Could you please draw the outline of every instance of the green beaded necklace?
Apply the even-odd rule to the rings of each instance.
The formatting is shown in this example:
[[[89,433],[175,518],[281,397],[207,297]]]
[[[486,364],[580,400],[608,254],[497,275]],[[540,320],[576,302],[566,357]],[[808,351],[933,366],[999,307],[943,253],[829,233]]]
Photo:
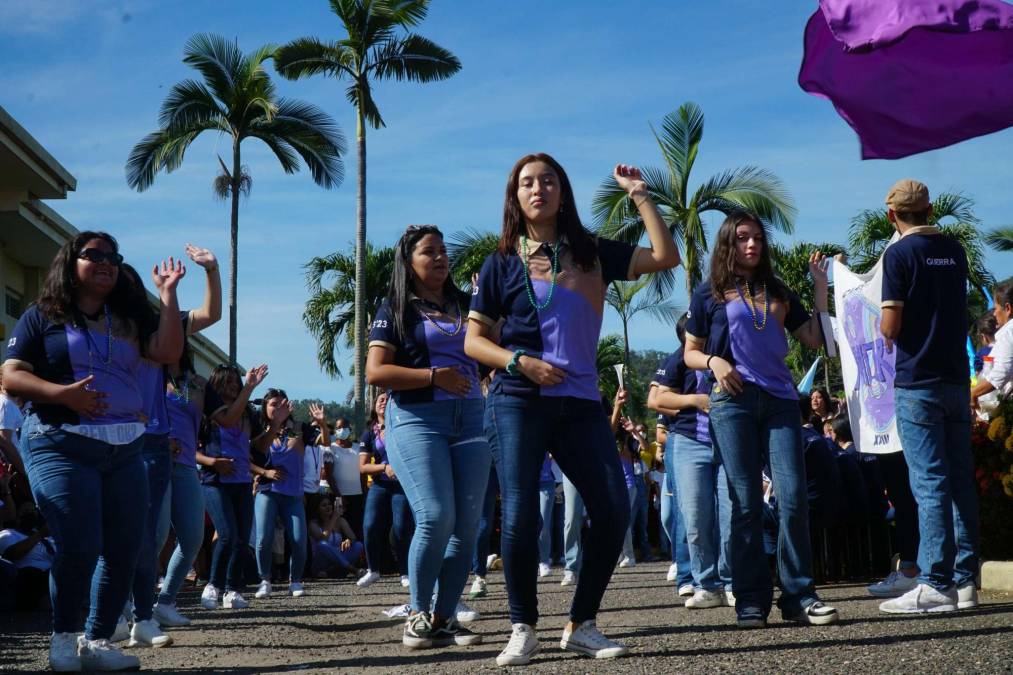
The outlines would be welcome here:
[[[523,269],[525,281],[525,287],[530,303],[536,310],[540,311],[545,309],[550,305],[557,283],[557,277],[559,269],[558,257],[559,249],[558,241],[555,247],[549,247],[552,251],[552,260],[551,265],[552,275],[550,288],[545,301],[543,304],[539,304],[535,296],[529,270],[529,260],[527,239],[525,234],[521,234],[521,238],[523,265]]]

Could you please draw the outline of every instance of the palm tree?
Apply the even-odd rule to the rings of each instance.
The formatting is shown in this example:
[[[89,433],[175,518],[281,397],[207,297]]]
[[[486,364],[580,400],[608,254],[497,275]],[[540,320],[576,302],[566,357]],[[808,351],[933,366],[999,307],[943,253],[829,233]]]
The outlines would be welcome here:
[[[455,280],[459,287],[465,290],[470,290],[472,277],[479,272],[486,258],[498,249],[499,237],[491,233],[480,231],[476,229],[469,229],[451,235],[447,244],[448,251]]]
[[[985,243],[997,251],[1004,252],[1013,251],[1013,227],[1003,227],[1001,228],[996,228],[987,233],[984,239]]]
[[[682,254],[689,295],[702,278],[705,255],[708,249],[706,231],[701,215],[709,211],[727,213],[737,208],[751,211],[775,229],[787,233],[792,233],[795,210],[785,185],[772,173],[752,165],[722,172],[705,181],[690,194],[689,178],[699,150],[704,128],[704,114],[696,104],[687,102],[663,119],[660,132],[651,127],[665,164],[664,168],[650,167],[643,169],[645,182]],[[593,199],[592,214],[600,235],[633,243],[639,242],[644,233],[644,226],[635,206],[627,194],[609,177],[602,183]],[[668,270],[655,275],[652,287],[659,297],[665,297],[674,289],[675,271]]]
[[[619,316],[623,326],[624,364],[630,365],[630,349],[628,333],[629,323],[635,315],[644,312],[665,323],[673,324],[678,317],[679,309],[668,301],[663,301],[652,295],[640,293],[651,284],[651,275],[646,275],[635,281],[613,281],[609,286],[606,293],[606,302]]]
[[[322,369],[330,376],[338,376],[342,374],[336,359],[338,347],[352,348],[354,344],[354,323],[356,296],[356,264],[354,256],[336,252],[324,257],[315,257],[305,264],[307,285],[310,296],[305,305],[303,320],[306,326],[317,342],[317,360]],[[394,247],[376,248],[367,242],[366,253],[364,296],[368,310],[367,320],[371,323],[373,314],[386,294],[393,273]]]
[[[364,292],[366,269],[366,123],[376,129],[386,125],[372,96],[371,81],[388,79],[407,80],[424,83],[448,78],[460,70],[461,65],[456,56],[428,39],[407,31],[420,23],[428,13],[429,0],[330,0],[331,9],[343,26],[347,37],[334,42],[325,42],[313,37],[298,38],[279,48],[274,55],[275,67],[282,76],[292,80],[319,74],[349,81],[345,96],[356,107],[357,125],[358,178],[356,244],[356,289],[354,339],[356,372],[354,396],[359,425],[364,421],[365,364],[366,298]]]
[[[199,72],[204,82],[188,79],[174,85],[161,106],[158,130],[145,136],[132,150],[126,165],[127,181],[132,188],[142,192],[152,185],[159,170],[171,172],[181,166],[188,146],[203,132],[212,131],[231,137],[231,169],[220,156],[221,172],[214,182],[215,194],[222,198],[231,197],[229,314],[229,360],[236,364],[239,196],[250,191],[252,180],[241,161],[241,143],[247,138],[258,138],[270,148],[287,174],[299,171],[301,157],[316,183],[325,188],[337,186],[343,179],[342,155],[345,151],[344,139],[338,127],[326,113],[311,104],[277,97],[275,88],[262,64],[275,50],[272,46],[263,46],[245,55],[237,43],[216,35],[198,34],[190,38],[184,48],[184,62]]]

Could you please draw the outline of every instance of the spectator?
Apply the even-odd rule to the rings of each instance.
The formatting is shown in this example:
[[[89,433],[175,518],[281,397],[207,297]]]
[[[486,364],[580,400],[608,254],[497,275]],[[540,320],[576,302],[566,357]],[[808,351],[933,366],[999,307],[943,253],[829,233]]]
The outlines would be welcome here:
[[[312,512],[308,525],[309,533],[313,548],[313,574],[318,577],[331,576],[342,577],[346,575],[358,576],[361,571],[358,566],[364,552],[363,544],[357,538],[343,515],[343,507],[341,499],[326,495],[317,494],[308,499],[308,505]]]
[[[17,510],[16,524],[10,528],[0,531],[0,557],[14,565],[17,571],[13,586],[15,600],[14,609],[27,611],[38,609],[41,600],[48,595],[49,583],[49,573],[56,558],[54,541],[32,502],[24,502]],[[0,481],[0,489],[4,485]]]

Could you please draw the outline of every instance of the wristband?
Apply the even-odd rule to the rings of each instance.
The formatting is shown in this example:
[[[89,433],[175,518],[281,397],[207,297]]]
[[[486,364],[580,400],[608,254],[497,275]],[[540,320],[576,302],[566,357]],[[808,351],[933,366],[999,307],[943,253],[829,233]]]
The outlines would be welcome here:
[[[518,367],[520,357],[527,354],[524,349],[519,349],[514,352],[512,357],[506,366],[506,372],[511,375],[517,375],[518,373],[517,367]]]
[[[712,359],[716,356],[712,354],[708,356],[706,363],[706,368],[707,370],[711,370],[710,363],[711,359]]]

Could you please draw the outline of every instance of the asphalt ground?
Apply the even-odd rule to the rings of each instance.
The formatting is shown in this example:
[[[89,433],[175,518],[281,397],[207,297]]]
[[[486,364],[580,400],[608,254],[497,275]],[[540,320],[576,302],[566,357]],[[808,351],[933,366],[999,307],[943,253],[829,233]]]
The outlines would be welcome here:
[[[604,634],[631,646],[631,655],[617,660],[598,661],[560,650],[558,644],[573,588],[560,586],[561,569],[539,581],[541,617],[538,630],[543,650],[526,670],[537,672],[666,673],[670,672],[803,673],[1013,673],[1013,595],[983,594],[978,609],[938,615],[902,616],[882,614],[861,583],[820,586],[820,597],[840,610],[840,624],[824,627],[800,626],[782,621],[776,608],[766,629],[745,631],[735,628],[733,609],[686,610],[665,576],[667,564],[653,563],[616,571],[597,620]],[[394,576],[385,577],[368,589],[359,589],[349,580],[308,582],[306,597],[293,600],[279,584],[272,598],[252,600],[250,609],[208,611],[198,607],[198,590],[186,587],[179,601],[181,611],[195,620],[190,627],[170,630],[176,642],[166,649],[134,648],[144,670],[154,672],[372,672],[469,673],[499,670],[493,661],[510,636],[502,572],[490,572],[488,597],[469,603],[483,615],[470,626],[486,638],[482,645],[410,652],[400,644],[402,619],[386,618],[381,611],[407,601],[407,593]],[[0,670],[46,670],[49,616],[38,612],[0,615]]]

